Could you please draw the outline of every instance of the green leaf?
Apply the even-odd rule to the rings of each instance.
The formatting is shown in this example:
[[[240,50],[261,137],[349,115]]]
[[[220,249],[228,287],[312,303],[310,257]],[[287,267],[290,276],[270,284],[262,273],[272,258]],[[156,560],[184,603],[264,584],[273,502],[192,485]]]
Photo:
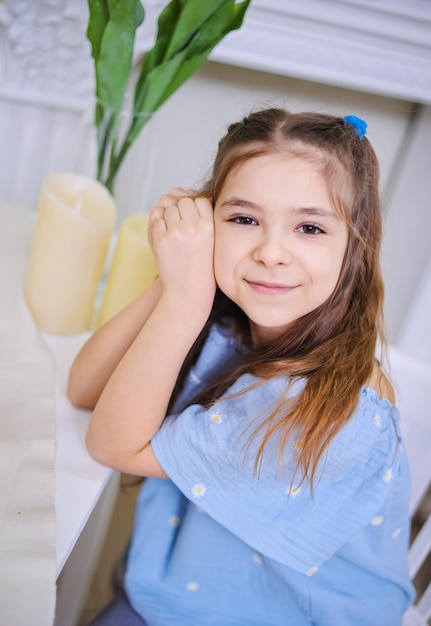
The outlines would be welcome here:
[[[88,0],[90,15],[87,30],[87,37],[91,44],[92,56],[96,61],[99,55],[101,42],[105,28],[109,18],[108,6],[106,0]]]
[[[221,8],[232,3],[232,0],[207,0],[204,2],[197,2],[194,0],[177,0],[182,6],[181,14],[175,25],[175,29],[168,47],[165,53],[165,60],[170,58],[185,47],[192,38],[194,33],[203,27],[211,16]]]
[[[233,0],[172,0],[161,12],[158,19],[158,32],[154,46],[145,56],[135,87],[133,110],[135,114],[121,145],[117,147],[118,117],[130,78],[136,29],[144,18],[144,11],[139,0],[89,0],[90,14],[87,36],[91,42],[96,71],[96,94],[99,100],[96,110],[96,122],[98,134],[98,175],[101,180],[104,159],[109,151],[109,170],[106,175],[105,184],[111,189],[117,172],[127,151],[151,116],[203,63],[213,49],[227,33],[240,27],[251,0],[243,0],[237,3]]]
[[[159,64],[163,62],[168,47],[177,23],[180,18],[181,12],[181,3],[177,0],[172,0],[163,10],[159,16],[158,21],[158,30],[156,40],[153,48],[149,51],[145,57],[141,74],[147,74]]]
[[[223,4],[208,18],[203,27],[199,29],[189,43],[187,57],[188,59],[197,54],[199,55],[203,53],[209,54],[212,50],[224,37],[229,32],[240,27],[242,23],[245,12],[249,4],[250,0],[245,0],[240,4],[235,5],[234,0],[228,0]]]
[[[90,15],[87,31],[87,36],[91,44],[92,54],[95,64],[97,102],[95,109],[95,119],[97,130],[98,156],[97,165],[97,177],[101,180],[108,147],[114,153],[117,141],[119,114],[121,110],[131,71],[134,44],[136,29],[142,22],[145,16],[143,8],[139,0],[127,0],[127,4],[119,0],[88,0]]]
[[[104,106],[109,107],[115,110],[120,110],[131,70],[134,42],[136,29],[142,21],[144,15],[142,6],[138,0],[108,0],[107,4],[109,17],[106,23],[100,43],[98,56],[95,60],[96,74],[96,95],[102,102]]]
[[[159,108],[164,100],[163,97],[164,93],[168,91],[178,72],[180,72],[188,50],[185,50],[178,54],[172,59],[154,68],[145,78],[145,82],[141,91],[140,96],[139,108],[134,110],[137,112],[153,112]]]
[[[219,0],[208,3],[212,9],[215,4],[219,5],[202,25],[201,18],[203,14],[199,14],[198,19],[200,26],[190,34],[187,47],[181,52],[150,70],[144,64],[136,87],[134,107],[135,111],[153,111],[160,107],[204,62],[212,50],[223,38],[229,31],[240,27],[250,0],[244,0],[240,4],[235,4],[234,0]],[[179,0],[175,0],[171,4],[178,4]],[[191,17],[189,13],[189,26]]]

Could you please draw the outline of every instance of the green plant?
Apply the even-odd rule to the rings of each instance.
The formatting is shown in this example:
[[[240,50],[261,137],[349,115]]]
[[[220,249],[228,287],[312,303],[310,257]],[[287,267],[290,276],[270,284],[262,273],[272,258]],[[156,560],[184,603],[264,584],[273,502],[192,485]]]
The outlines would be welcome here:
[[[157,38],[154,45],[145,56],[133,92],[133,104],[128,126],[124,135],[119,136],[120,116],[126,92],[130,86],[134,43],[137,29],[146,16],[140,0],[88,0],[90,15],[87,32],[95,64],[96,94],[95,122],[97,131],[97,178],[112,192],[116,175],[128,150],[153,113],[201,66],[215,46],[232,30],[240,28],[251,0],[243,0],[237,3],[233,0],[172,0],[159,14]]]

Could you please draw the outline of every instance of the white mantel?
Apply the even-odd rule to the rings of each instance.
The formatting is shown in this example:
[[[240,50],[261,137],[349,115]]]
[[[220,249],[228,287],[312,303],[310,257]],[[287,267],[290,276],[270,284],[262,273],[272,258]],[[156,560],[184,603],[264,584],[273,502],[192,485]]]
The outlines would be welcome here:
[[[415,0],[301,0],[252,0],[250,12],[244,29],[229,39],[214,52],[214,59],[294,77],[427,104],[431,104],[431,2]]]
[[[229,34],[214,50],[210,58],[215,61],[316,82],[402,99],[423,104],[431,104],[431,0],[252,0],[242,28]],[[93,71],[89,45],[85,34],[88,17],[87,0],[4,0],[0,5],[0,29],[6,36],[0,47],[0,96],[24,100],[49,102],[58,107],[62,102],[79,110],[85,108],[87,98],[93,94]],[[168,0],[143,0],[147,15],[138,33],[135,56],[141,57],[154,41],[157,17]]]
[[[214,50],[210,58],[215,61],[316,82],[402,99],[423,104],[431,104],[431,0],[252,0],[242,28],[229,34]],[[151,43],[154,32],[154,16],[166,4],[166,0],[146,0],[148,26],[144,25],[139,34],[137,51],[143,53]]]

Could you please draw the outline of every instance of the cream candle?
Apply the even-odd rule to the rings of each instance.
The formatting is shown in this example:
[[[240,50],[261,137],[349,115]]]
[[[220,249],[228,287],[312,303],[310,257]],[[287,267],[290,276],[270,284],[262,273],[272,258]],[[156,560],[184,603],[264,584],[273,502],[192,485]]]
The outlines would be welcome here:
[[[157,275],[155,260],[148,242],[147,234],[148,224],[148,215],[138,214],[130,217],[124,221],[120,229],[99,314],[97,325],[100,326],[129,304],[147,289],[155,279]]]
[[[91,329],[95,299],[98,285],[101,278],[116,217],[115,203],[104,186],[93,179],[70,173],[54,173],[46,176],[42,183],[29,263],[24,288],[25,298],[39,328],[54,334],[73,334]]]

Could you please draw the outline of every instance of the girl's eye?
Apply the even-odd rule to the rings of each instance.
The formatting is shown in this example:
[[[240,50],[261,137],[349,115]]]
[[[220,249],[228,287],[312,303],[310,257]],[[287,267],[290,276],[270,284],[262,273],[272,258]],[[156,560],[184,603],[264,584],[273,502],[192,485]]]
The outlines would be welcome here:
[[[324,232],[320,227],[315,224],[305,224],[301,226],[296,230],[305,234],[315,235]]]
[[[241,215],[237,215],[230,218],[229,221],[237,224],[244,225],[252,225],[256,224],[256,222],[253,218],[246,216]]]

